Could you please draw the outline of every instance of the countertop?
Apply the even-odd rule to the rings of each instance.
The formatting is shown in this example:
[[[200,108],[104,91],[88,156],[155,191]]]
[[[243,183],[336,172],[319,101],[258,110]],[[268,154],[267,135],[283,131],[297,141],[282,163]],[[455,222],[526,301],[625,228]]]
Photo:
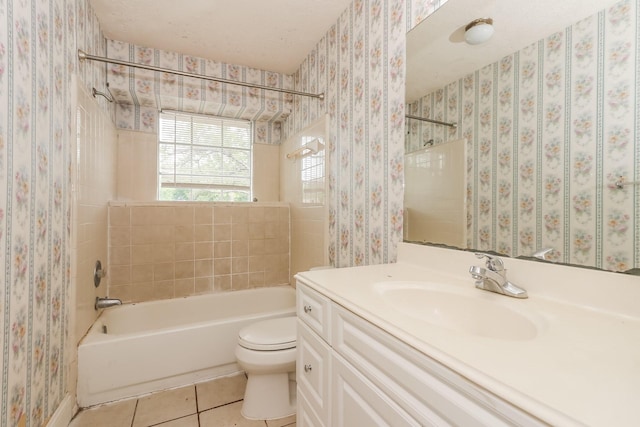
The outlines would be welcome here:
[[[344,307],[494,394],[546,422],[553,425],[626,426],[640,425],[640,310],[631,308],[626,299],[635,298],[634,305],[640,304],[633,280],[613,273],[595,272],[567,267],[525,265],[526,261],[505,259],[505,264],[520,282],[513,282],[529,291],[529,299],[517,299],[477,289],[467,271],[470,265],[483,265],[470,254],[433,248],[425,249],[403,244],[398,263],[304,272],[295,276],[301,281]],[[424,281],[445,284],[455,292],[486,300],[523,313],[534,321],[538,330],[536,336],[518,340],[493,338],[430,324],[393,305],[373,290],[376,282]],[[570,298],[575,289],[584,290],[577,298]],[[633,294],[611,295],[606,294],[630,290]],[[460,268],[451,269],[446,267],[459,264]],[[594,288],[600,286],[600,297]]]

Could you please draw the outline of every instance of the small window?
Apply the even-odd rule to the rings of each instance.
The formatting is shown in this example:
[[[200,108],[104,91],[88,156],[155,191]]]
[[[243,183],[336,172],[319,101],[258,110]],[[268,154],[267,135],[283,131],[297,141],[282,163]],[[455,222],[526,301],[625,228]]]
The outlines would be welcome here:
[[[212,201],[240,201],[247,202],[251,200],[252,151],[251,136],[251,122],[208,116],[161,112],[159,118],[159,200]]]
[[[324,150],[320,150],[316,153],[313,153],[303,156],[300,167],[302,186],[302,203],[309,204],[324,204],[324,179],[325,175],[324,168],[325,163],[324,154]],[[322,138],[310,137],[302,137],[302,146],[317,139],[323,144]]]

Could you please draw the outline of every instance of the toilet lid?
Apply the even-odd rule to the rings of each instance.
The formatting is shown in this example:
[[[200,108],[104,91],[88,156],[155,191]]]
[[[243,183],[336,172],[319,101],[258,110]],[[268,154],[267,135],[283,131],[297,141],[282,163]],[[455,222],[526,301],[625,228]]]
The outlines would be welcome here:
[[[277,318],[257,322],[249,325],[241,329],[239,333],[239,344],[247,349],[260,350],[279,350],[295,348],[296,344],[296,316]]]

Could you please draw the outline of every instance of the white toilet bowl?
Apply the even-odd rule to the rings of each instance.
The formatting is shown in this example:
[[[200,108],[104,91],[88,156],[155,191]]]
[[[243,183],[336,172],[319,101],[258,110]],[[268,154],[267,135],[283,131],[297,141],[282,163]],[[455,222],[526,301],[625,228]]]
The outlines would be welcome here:
[[[296,317],[285,317],[256,322],[240,330],[238,344],[236,348],[236,357],[239,365],[244,370],[248,377],[241,413],[245,418],[263,420],[280,418],[295,414],[296,408],[295,374],[296,356]]]

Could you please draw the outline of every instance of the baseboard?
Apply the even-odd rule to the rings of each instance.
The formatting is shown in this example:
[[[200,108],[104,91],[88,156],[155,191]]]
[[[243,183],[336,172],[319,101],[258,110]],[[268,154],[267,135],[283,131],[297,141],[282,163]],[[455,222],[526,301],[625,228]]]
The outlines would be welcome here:
[[[47,427],[67,427],[69,424],[74,414],[75,399],[69,394],[67,394],[62,401],[56,410],[47,423]]]

